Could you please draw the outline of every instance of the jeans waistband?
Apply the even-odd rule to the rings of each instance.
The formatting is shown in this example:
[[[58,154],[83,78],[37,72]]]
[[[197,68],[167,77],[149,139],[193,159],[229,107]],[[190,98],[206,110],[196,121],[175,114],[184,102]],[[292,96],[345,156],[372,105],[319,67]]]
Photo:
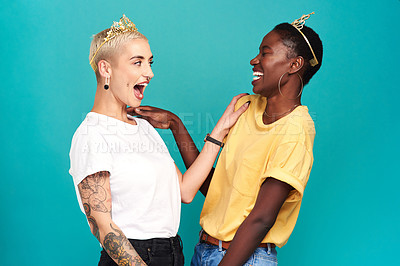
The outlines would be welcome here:
[[[222,241],[211,236],[206,232],[202,229],[201,230],[199,234],[200,237],[199,242],[201,243],[205,243],[217,246],[219,247],[220,251],[222,251],[222,249],[227,250],[229,247],[232,241]],[[270,254],[271,250],[271,249],[275,249],[275,244],[271,243],[262,243],[257,247],[267,248],[268,250],[268,254]]]
[[[160,245],[166,246],[175,247],[179,246],[182,247],[182,241],[179,235],[174,236],[176,237],[166,238],[155,238],[143,240],[132,239],[128,239],[132,244],[133,245],[140,247],[147,247],[151,246]]]

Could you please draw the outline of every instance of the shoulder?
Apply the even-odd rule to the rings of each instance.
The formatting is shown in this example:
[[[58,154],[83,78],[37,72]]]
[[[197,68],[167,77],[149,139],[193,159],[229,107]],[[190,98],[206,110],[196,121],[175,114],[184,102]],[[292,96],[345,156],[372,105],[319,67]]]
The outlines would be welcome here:
[[[235,105],[235,110],[236,110],[242,106],[242,105],[248,101],[250,101],[252,106],[254,106],[256,101],[257,102],[260,101],[260,97],[263,97],[259,95],[247,95],[240,98]]]
[[[307,106],[299,106],[288,116],[286,126],[285,142],[306,142],[309,140],[313,141],[316,133],[315,130],[314,122],[312,118],[309,113]]]
[[[79,126],[75,132],[72,139],[72,146],[75,144],[80,144],[87,143],[91,141],[98,141],[104,139],[103,136],[106,132],[105,133],[106,128],[101,122],[97,116],[92,113],[88,113],[85,118]]]

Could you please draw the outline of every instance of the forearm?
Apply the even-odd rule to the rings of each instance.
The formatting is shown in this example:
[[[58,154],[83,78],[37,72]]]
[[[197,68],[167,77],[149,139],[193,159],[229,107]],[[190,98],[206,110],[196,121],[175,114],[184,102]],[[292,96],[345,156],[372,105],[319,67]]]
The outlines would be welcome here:
[[[243,265],[259,245],[276,221],[279,211],[292,188],[289,184],[283,182],[273,178],[267,178],[262,185],[258,194],[254,207],[248,216],[243,222],[238,229],[227,252],[220,265]]]
[[[116,224],[112,221],[111,216],[111,211],[106,210],[102,212],[97,211],[93,211],[90,205],[84,202],[85,211],[92,233],[98,240],[103,247],[112,259],[119,265],[146,265],[137,253],[126,237]]]
[[[223,259],[220,263],[221,266],[226,265],[232,266],[237,265],[243,265],[248,259],[255,250],[260,244],[272,226],[265,224],[262,220],[257,218],[253,219],[248,217],[241,225],[236,233],[234,238],[229,247]]]
[[[107,171],[101,171],[89,176],[82,180],[78,187],[82,202],[89,225],[93,235],[95,236],[113,260],[119,265],[146,265],[134,249],[123,233],[112,220],[111,196],[110,183],[109,178],[111,174]]]
[[[194,142],[186,128],[181,120],[177,116],[173,116],[172,118],[171,129],[172,132],[177,145],[184,162],[186,168],[189,168],[195,160],[199,154],[199,152]]]
[[[114,261],[119,265],[146,265],[123,233],[115,223],[110,220],[108,221],[103,221],[103,223],[100,227],[100,242],[105,250]]]
[[[200,153],[197,148],[194,142],[186,128],[180,119],[176,115],[172,119],[171,128],[175,141],[182,157],[186,168],[188,169],[193,163],[196,159]],[[214,172],[214,168],[211,168],[206,179],[203,183],[200,188],[201,193],[206,196],[208,189],[210,183]]]
[[[182,201],[186,203],[190,203],[205,180],[209,175],[214,163],[217,156],[220,150],[219,146],[211,142],[207,141],[204,145],[202,150],[197,158],[190,167],[185,173],[182,178],[181,191]],[[223,132],[215,128],[210,135],[214,138],[218,140],[222,141],[226,133]]]
[[[215,169],[214,167],[213,167],[208,175],[208,176],[201,186],[200,188],[200,192],[205,196],[206,196],[212,179]]]

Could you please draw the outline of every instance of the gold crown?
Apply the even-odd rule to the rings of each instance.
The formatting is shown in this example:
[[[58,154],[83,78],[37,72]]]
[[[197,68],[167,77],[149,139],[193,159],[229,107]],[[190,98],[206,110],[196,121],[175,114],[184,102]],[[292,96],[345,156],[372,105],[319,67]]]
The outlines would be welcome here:
[[[302,32],[303,26],[305,25],[305,21],[309,18],[311,14],[316,14],[313,12],[307,15],[303,15],[298,19],[297,19],[290,24],[297,29],[301,34],[307,43],[312,53],[313,57],[314,58],[309,61],[311,66],[313,67],[319,63],[314,52],[310,43],[307,38]]]
[[[120,34],[127,32],[138,32],[138,30],[133,22],[123,14],[118,23],[114,21],[112,26],[111,26],[109,32],[108,30],[107,35],[104,39],[104,40],[98,48],[92,57],[90,61],[90,64],[95,71],[97,67],[93,62],[94,59],[101,47],[108,41],[114,38]]]

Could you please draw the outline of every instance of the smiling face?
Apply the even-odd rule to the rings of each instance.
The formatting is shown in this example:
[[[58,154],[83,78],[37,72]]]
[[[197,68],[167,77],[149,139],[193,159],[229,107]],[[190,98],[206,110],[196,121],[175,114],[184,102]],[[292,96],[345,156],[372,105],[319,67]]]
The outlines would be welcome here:
[[[143,94],[146,87],[151,79],[154,75],[151,68],[153,58],[148,41],[145,39],[133,39],[126,42],[112,59],[110,63],[111,68],[110,81],[110,89],[117,101],[121,102],[122,104],[134,107],[139,106],[144,96]]]
[[[280,77],[289,70],[293,62],[287,57],[288,49],[282,42],[279,34],[275,31],[271,31],[264,37],[259,49],[259,54],[249,62],[253,67],[253,75],[254,77],[252,82],[253,86],[253,92],[269,98],[278,94],[278,82]]]

